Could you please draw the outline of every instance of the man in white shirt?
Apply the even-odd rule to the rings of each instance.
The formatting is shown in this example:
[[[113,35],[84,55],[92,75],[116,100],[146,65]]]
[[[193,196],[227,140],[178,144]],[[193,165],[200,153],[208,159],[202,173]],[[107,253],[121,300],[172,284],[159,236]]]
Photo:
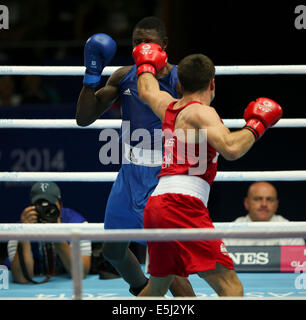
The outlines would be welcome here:
[[[269,222],[287,222],[290,221],[280,215],[275,214],[278,208],[279,201],[276,188],[270,183],[262,181],[251,184],[248,190],[247,195],[244,200],[244,206],[248,213],[246,216],[239,217],[233,222],[260,222],[264,221]],[[274,245],[278,246],[283,245],[304,245],[305,243],[304,239],[298,238],[281,238],[277,239],[223,239],[226,246],[239,246],[241,245],[256,246],[266,245],[270,246]]]

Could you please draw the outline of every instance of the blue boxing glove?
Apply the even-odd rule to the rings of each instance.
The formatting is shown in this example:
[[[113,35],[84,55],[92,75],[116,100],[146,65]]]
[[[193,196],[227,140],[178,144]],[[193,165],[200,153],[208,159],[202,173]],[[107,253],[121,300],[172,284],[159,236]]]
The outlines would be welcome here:
[[[99,85],[101,78],[101,74],[104,68],[113,58],[116,52],[117,46],[115,41],[108,35],[103,33],[98,33],[100,34],[95,34],[88,39],[85,45],[84,52],[84,62],[86,69],[85,75],[83,81],[83,83],[86,87],[95,88]]]

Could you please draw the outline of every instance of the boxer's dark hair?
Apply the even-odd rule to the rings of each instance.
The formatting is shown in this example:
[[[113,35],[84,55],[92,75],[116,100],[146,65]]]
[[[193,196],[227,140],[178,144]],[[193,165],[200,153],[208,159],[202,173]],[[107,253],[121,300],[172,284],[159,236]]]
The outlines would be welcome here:
[[[189,55],[182,59],[178,65],[178,77],[181,85],[182,85],[184,92],[188,92],[192,93],[198,91],[207,89],[211,79],[213,79],[215,75],[215,67],[213,63],[210,58],[202,54],[193,54]]]
[[[142,19],[135,25],[134,30],[136,29],[140,29],[151,30],[151,29],[156,30],[159,35],[161,39],[163,39],[167,37],[166,30],[165,26],[162,20],[154,16],[150,16]]]

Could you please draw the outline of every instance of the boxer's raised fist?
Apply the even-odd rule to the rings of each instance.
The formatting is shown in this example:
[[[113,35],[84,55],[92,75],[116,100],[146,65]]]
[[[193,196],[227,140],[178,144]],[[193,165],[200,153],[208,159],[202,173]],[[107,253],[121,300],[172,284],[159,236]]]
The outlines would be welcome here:
[[[155,75],[162,69],[166,66],[168,61],[166,52],[162,50],[162,49],[158,44],[152,43],[142,43],[134,48],[132,53],[137,67],[137,76],[138,76],[145,72],[149,72]]]
[[[115,54],[117,48],[116,43],[109,35],[102,33],[98,33],[100,34],[95,34],[88,39],[85,45],[84,52],[84,63],[86,67],[86,70],[83,82],[85,86],[94,88],[97,87],[100,81],[103,68],[111,61]]]
[[[254,135],[256,140],[260,138],[266,130],[276,124],[281,117],[283,113],[282,109],[279,104],[272,100],[268,98],[259,98],[254,101],[250,102],[244,112],[244,118],[246,122],[244,128],[250,130]]]

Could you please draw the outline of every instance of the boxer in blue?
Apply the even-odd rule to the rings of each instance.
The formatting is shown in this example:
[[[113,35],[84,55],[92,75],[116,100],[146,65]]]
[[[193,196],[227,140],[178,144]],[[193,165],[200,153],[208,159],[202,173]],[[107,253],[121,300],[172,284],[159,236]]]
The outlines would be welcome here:
[[[78,99],[76,119],[79,126],[88,126],[97,119],[119,98],[121,103],[123,123],[129,123],[129,131],[122,126],[120,136],[120,142],[123,147],[123,161],[116,180],[113,185],[106,208],[104,224],[105,229],[126,229],[143,228],[143,213],[147,200],[157,185],[157,178],[162,160],[161,139],[161,121],[151,110],[149,106],[144,105],[138,96],[136,66],[124,66],[115,71],[110,77],[104,87],[98,89],[103,68],[109,64],[116,52],[116,42],[106,34],[95,34],[86,43],[84,52],[86,70],[83,82],[83,86]],[[105,242],[103,250],[104,256],[116,269],[122,277],[130,286],[130,292],[136,296],[143,289],[148,280],[145,276],[137,259],[129,248],[129,242]],[[133,31],[133,47],[143,43],[155,43],[166,49],[167,41],[165,27],[162,21],[155,17],[147,17],[138,22]],[[177,97],[177,67],[168,63],[157,75],[161,88],[173,96]],[[174,296],[195,296],[193,290],[187,278],[175,277],[169,289]],[[131,140],[131,134],[138,129],[146,129],[150,134],[151,138],[149,143],[141,148],[137,147],[138,141]]]

